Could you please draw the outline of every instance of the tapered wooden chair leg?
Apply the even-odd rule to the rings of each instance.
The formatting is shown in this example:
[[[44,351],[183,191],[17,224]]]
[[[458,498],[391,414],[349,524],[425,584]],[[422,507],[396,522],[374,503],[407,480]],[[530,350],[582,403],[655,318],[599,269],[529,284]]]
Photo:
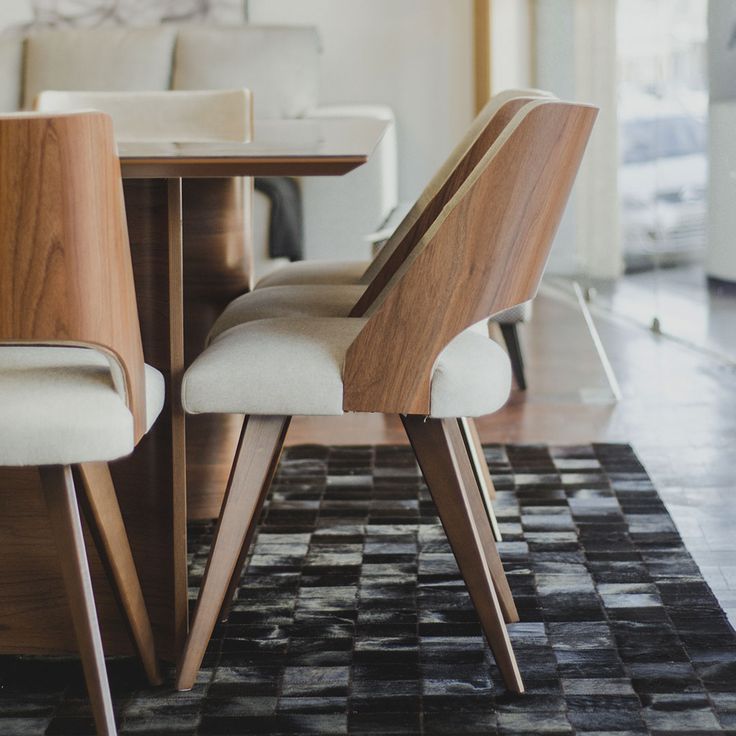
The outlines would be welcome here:
[[[433,498],[445,531],[479,617],[485,634],[507,687],[512,691],[520,693],[525,690],[504,621],[504,616],[488,561],[487,542],[494,543],[486,514],[479,512],[480,498],[474,486],[475,481],[457,421],[446,419],[428,419],[420,416],[410,415],[401,418]]]
[[[81,464],[79,468],[83,491],[80,500],[100,556],[128,627],[134,644],[142,662],[147,678],[152,685],[160,685],[162,680],[156,655],[153,633],[128,538],[107,462]]]
[[[228,620],[240,580],[247,555],[250,548],[265,501],[274,476],[277,470],[281,454],[281,447],[270,468],[270,474],[263,483],[262,490],[255,509],[252,521],[248,528],[244,542],[224,599],[218,618],[221,623]]]
[[[56,545],[77,640],[97,731],[101,736],[115,736],[116,728],[91,580],[82,529],[70,466],[46,466],[39,469],[43,491],[48,509],[51,529]]]
[[[463,438],[473,469],[477,484],[480,490],[487,515],[492,528],[495,540],[500,543],[502,538],[493,507],[493,501],[496,497],[496,493],[480,439],[474,420],[469,418],[460,418],[458,421]]]
[[[282,416],[251,416],[246,420],[241,436],[200,591],[192,624],[178,668],[176,686],[178,690],[190,690],[193,686],[242,549],[250,528],[257,520],[257,511],[267,490],[266,485],[272,478],[286,434],[290,418]]]

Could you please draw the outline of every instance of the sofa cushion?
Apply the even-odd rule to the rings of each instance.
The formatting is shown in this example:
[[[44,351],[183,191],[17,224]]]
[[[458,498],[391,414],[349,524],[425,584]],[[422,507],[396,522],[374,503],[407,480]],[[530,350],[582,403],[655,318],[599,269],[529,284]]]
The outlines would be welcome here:
[[[188,27],[180,29],[176,46],[173,76],[173,89],[202,89],[247,88],[253,93],[255,118],[292,118],[301,116],[317,105],[318,92],[320,43],[316,29],[310,27],[252,26],[236,27]]]
[[[8,34],[0,36],[0,112],[13,112],[18,110],[20,106],[23,46],[23,37]]]
[[[170,84],[172,59],[176,30],[170,27],[149,27],[145,28],[107,28],[55,30],[32,33],[27,40],[25,84],[23,98],[25,108],[30,109],[36,96],[43,90],[101,90],[116,91],[167,90]]]

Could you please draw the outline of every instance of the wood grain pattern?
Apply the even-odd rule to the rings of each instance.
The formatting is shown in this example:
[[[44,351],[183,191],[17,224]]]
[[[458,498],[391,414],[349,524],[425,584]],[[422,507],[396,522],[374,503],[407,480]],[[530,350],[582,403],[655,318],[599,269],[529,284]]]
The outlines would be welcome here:
[[[58,560],[65,583],[68,603],[71,613],[98,735],[115,736],[116,729],[103,650],[80,516],[70,466],[47,466],[40,469],[41,482],[50,520],[52,533],[58,554]]]
[[[244,426],[201,587],[191,629],[177,669],[177,690],[188,690],[192,688],[242,549],[251,527],[257,520],[256,514],[263,502],[263,496],[267,493],[284,440],[290,418],[279,416],[248,417]]]
[[[79,466],[81,485],[80,502],[85,511],[91,533],[126,622],[150,685],[160,685],[162,680],[156,656],[154,639],[139,580],[109,469],[106,463],[87,463]]]
[[[0,342],[29,342],[47,344],[71,344],[93,347],[109,355],[120,367],[128,405],[134,417],[135,440],[139,440],[145,432],[145,392],[143,358],[118,163],[110,118],[96,112],[55,116],[11,117],[0,119],[0,244]]]
[[[505,131],[505,140],[481,161],[428,232],[367,310],[369,320],[347,352],[344,373],[344,410],[429,415],[431,374],[438,355],[456,335],[490,315],[528,300],[535,295],[548,254],[598,110],[592,107],[557,102],[530,103],[518,116],[514,129]]]
[[[496,113],[491,117],[473,142],[405,235],[390,252],[379,252],[376,259],[381,265],[372,277],[361,297],[351,311],[350,316],[358,317],[364,316],[397,271],[417,246],[426,232],[493,144],[518,112],[535,98],[521,97],[505,102]],[[372,263],[371,272],[376,268]]]
[[[122,158],[122,173],[124,178],[135,179],[153,179],[170,178],[180,176],[187,179],[250,176],[341,176],[368,162],[369,155],[346,157],[311,157],[299,156],[298,158],[272,157],[259,158],[248,156],[211,157],[204,153],[201,158],[171,157],[166,156],[141,158],[131,154]]]
[[[478,513],[477,506],[480,500],[457,422],[453,420],[427,419],[423,416],[409,415],[401,419],[431,493],[447,536],[493,654],[508,689],[518,693],[524,692],[524,686],[504,621],[504,615],[514,620],[503,608],[496,591],[498,579],[488,566],[487,543],[493,541],[485,512]],[[501,569],[501,578],[506,581]]]

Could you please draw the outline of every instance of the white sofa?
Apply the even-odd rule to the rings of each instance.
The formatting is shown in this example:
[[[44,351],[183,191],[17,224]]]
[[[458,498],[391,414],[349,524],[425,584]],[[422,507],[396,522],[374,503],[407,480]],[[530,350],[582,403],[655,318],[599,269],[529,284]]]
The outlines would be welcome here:
[[[261,119],[335,116],[380,118],[389,121],[389,130],[369,162],[344,177],[306,178],[300,181],[304,212],[305,257],[309,259],[368,259],[371,249],[364,237],[378,228],[397,205],[397,155],[393,113],[389,107],[370,105],[319,106],[320,40],[314,27],[244,26],[171,26],[48,30],[19,35],[0,35],[0,112],[31,108],[35,97],[41,90],[139,90],[248,88],[253,92],[256,123]],[[271,205],[266,197],[257,191],[255,203],[255,232],[254,249],[256,277],[279,264],[268,259],[268,222]]]

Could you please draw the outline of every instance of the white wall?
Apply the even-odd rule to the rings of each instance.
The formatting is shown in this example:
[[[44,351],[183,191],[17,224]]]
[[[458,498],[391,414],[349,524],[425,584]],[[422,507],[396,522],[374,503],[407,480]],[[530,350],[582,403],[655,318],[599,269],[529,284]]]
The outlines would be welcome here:
[[[495,93],[505,89],[530,87],[534,78],[533,61],[532,17],[533,13],[530,0],[493,0],[492,7],[491,34],[491,92]]]
[[[32,17],[31,9],[28,0],[0,0],[0,32],[4,29],[11,25],[28,22]]]
[[[313,24],[319,28],[324,46],[321,100],[325,103],[350,102],[386,103],[393,108],[398,118],[400,199],[413,199],[421,190],[463,133],[473,116],[472,0],[250,0],[250,21],[254,23],[282,23]]]
[[[561,224],[549,262],[549,272],[570,275],[581,274],[596,278],[609,279],[618,277],[622,269],[622,258],[617,181],[618,161],[615,0],[536,0],[535,9],[536,44],[535,51],[536,85],[563,98],[598,105],[600,112],[568,208]]]

